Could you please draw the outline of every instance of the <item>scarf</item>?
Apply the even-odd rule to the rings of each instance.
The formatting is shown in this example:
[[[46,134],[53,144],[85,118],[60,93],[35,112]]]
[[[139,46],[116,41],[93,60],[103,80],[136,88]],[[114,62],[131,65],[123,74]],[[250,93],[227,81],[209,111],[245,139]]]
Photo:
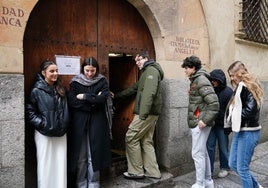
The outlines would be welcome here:
[[[91,79],[88,79],[85,75],[80,73],[80,74],[72,78],[71,83],[73,82],[77,82],[85,86],[91,86],[95,84],[103,78],[106,78],[101,74],[99,74]],[[112,119],[114,115],[114,108],[112,99],[110,95],[109,95],[106,101],[105,106],[106,118],[107,116],[110,132],[110,138],[113,139],[112,132]]]
[[[237,87],[236,92],[234,96],[234,103],[230,104],[229,108],[229,112],[228,116],[226,120],[226,125],[223,127],[232,127],[232,131],[235,132],[239,132],[240,130],[241,125],[242,107],[242,102],[240,96],[243,86],[247,87],[246,86],[244,83],[245,82],[240,82]]]
[[[77,75],[71,79],[71,83],[75,81],[85,86],[91,86],[95,84],[103,78],[105,78],[102,74],[98,74],[98,75],[90,79],[87,78],[84,74],[80,73],[81,74]]]

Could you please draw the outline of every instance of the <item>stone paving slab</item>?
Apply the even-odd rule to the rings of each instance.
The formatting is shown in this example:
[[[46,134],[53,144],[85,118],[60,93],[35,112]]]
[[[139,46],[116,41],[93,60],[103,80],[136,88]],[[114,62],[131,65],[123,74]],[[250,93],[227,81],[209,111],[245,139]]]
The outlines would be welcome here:
[[[124,178],[123,175],[117,176],[119,177],[109,179],[104,181],[105,182],[101,182],[101,188],[146,188],[155,187],[162,188],[174,187],[173,176],[171,173],[165,172],[161,172],[162,176],[162,178],[160,179],[147,178],[136,180],[132,180]]]
[[[258,145],[255,150],[254,155],[252,159],[251,166],[251,171],[252,173],[264,188],[268,188],[268,142],[266,142]],[[224,178],[220,178],[216,177],[216,175],[219,171],[219,164],[217,161],[214,166],[215,166],[214,169],[215,173],[213,176],[215,188],[241,188],[241,182],[240,177],[234,172],[232,170],[228,176]],[[191,173],[181,176],[172,178],[176,186],[176,188],[187,188],[191,187],[191,185],[195,183],[195,172],[191,172]]]
[[[239,177],[235,174],[232,172],[225,178],[214,178],[214,182],[215,188],[231,188],[229,187],[236,188],[241,188],[240,183]],[[190,188],[193,183],[194,185],[195,181],[195,172],[190,172],[192,173],[186,174],[186,175],[173,178],[173,180],[176,186],[174,187],[177,188]]]
[[[115,178],[109,179],[101,183],[101,188],[190,188],[195,182],[195,171],[181,176],[175,177],[171,174],[167,172],[161,172],[162,178],[159,180],[147,178],[140,180],[132,180],[126,179],[121,175]],[[256,148],[252,159],[251,168],[252,173],[264,188],[268,188],[268,142],[264,142],[266,143],[259,144]],[[223,178],[217,178],[217,174],[219,171],[219,164],[217,161],[214,165],[214,169],[215,173],[213,177],[215,188],[241,188],[240,178],[235,172],[231,171],[227,177]]]

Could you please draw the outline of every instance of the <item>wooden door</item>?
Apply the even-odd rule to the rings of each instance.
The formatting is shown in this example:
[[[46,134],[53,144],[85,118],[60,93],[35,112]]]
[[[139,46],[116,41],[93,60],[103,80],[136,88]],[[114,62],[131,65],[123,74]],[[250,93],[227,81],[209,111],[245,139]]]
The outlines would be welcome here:
[[[23,41],[24,61],[25,89],[25,98],[28,96],[41,62],[47,59],[55,60],[55,55],[80,56],[82,62],[86,57],[91,56],[96,57],[100,65],[100,72],[106,76],[111,84],[111,90],[116,92],[129,86],[135,82],[138,78],[137,69],[133,59],[136,53],[147,50],[153,59],[155,57],[153,41],[148,28],[144,20],[136,9],[131,4],[124,0],[57,0],[51,1],[43,0],[39,0],[31,13],[26,27]],[[133,99],[122,103],[120,107],[116,112],[113,131],[114,133],[113,148],[124,150],[124,139],[127,128],[133,117],[132,111],[133,105]],[[31,181],[27,182],[27,177],[33,177],[35,173],[33,162],[35,159],[35,152],[33,136],[33,129],[32,131],[26,123],[25,153],[26,151],[26,181],[27,187],[31,187]],[[64,85],[68,88],[69,82],[73,75],[61,75]],[[126,57],[116,58],[109,57],[110,53],[125,54],[131,55]]]

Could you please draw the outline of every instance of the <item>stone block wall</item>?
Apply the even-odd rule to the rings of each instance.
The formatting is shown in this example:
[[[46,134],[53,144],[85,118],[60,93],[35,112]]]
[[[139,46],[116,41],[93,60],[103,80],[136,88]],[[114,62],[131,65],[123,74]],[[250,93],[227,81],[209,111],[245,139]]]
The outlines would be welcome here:
[[[0,126],[0,188],[12,188],[25,187],[24,182],[24,148],[24,133],[25,135],[24,126],[24,79],[23,75],[7,74],[0,74]]]
[[[166,79],[163,83],[163,104],[162,113],[159,119],[156,131],[156,150],[158,159],[160,166],[175,175],[179,175],[184,174],[193,170],[194,169],[193,162],[191,156],[191,137],[190,130],[187,123],[188,101],[188,93],[189,83],[188,79],[177,80],[175,79]]]

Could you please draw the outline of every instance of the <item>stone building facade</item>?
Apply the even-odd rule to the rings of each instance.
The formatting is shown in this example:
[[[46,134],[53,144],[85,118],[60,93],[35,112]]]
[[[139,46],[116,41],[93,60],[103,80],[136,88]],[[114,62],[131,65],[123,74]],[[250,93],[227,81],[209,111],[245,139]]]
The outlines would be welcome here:
[[[241,38],[241,16],[242,6],[240,0],[209,1],[203,0],[128,0],[127,2],[136,8],[145,21],[150,31],[155,48],[156,61],[160,63],[164,70],[165,76],[163,85],[164,101],[163,112],[158,123],[156,133],[156,148],[159,165],[164,169],[176,175],[182,174],[193,170],[193,163],[190,152],[191,148],[191,136],[186,122],[188,99],[187,93],[189,82],[186,78],[181,65],[184,58],[193,54],[199,56],[206,70],[210,71],[215,68],[221,68],[226,72],[227,66],[236,60],[241,60],[248,66],[250,71],[258,76],[264,89],[264,93],[268,93],[268,76],[267,71],[268,45],[249,41]],[[24,32],[31,12],[39,1],[33,0],[16,1],[12,0],[0,0],[0,107],[0,187],[26,187],[25,182],[25,153],[24,82],[28,75],[24,75],[23,40]],[[263,131],[261,141],[268,141],[267,114],[268,108],[267,97],[265,96],[262,114]]]

